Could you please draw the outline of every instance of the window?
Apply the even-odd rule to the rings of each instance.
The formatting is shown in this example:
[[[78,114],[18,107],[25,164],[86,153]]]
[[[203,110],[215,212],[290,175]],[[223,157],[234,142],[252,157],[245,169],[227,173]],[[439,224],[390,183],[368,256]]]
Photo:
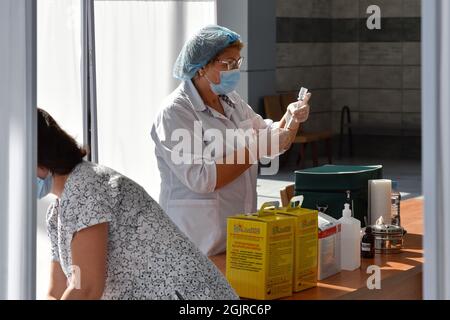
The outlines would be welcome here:
[[[97,121],[88,125],[98,133],[98,162],[115,169],[138,182],[157,200],[159,192],[159,172],[157,168],[150,132],[153,119],[163,98],[176,88],[178,81],[172,77],[172,67],[183,44],[192,33],[204,25],[215,23],[215,0],[139,1],[96,0],[94,4],[95,18],[96,80],[97,110]],[[85,144],[89,137],[83,137],[84,129],[87,125],[83,110],[83,99],[82,70],[86,70],[81,54],[90,48],[83,47],[82,30],[82,21],[88,19],[82,8],[82,0],[38,0],[38,106],[49,112],[61,126],[81,144]],[[45,223],[46,210],[53,197],[50,196],[38,202],[37,277],[37,299],[45,298],[48,285],[50,252]]]
[[[172,67],[184,43],[192,33],[205,25],[215,23],[215,1],[208,0],[198,1],[105,1],[95,1],[95,23],[97,86],[98,145],[99,163],[112,167],[138,182],[157,200],[159,193],[159,172],[156,165],[153,143],[150,136],[151,125],[161,102],[179,83],[172,75]]]

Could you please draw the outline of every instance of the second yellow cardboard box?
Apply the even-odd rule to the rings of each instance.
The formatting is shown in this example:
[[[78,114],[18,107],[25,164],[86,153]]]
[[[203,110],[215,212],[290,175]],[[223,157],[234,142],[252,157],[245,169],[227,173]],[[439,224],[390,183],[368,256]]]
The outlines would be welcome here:
[[[303,196],[292,197],[290,202],[290,206],[278,209],[278,214],[294,217],[296,218],[295,229],[294,254],[293,291],[298,292],[313,287],[317,286],[318,258],[318,211],[304,208],[301,208],[303,200]]]

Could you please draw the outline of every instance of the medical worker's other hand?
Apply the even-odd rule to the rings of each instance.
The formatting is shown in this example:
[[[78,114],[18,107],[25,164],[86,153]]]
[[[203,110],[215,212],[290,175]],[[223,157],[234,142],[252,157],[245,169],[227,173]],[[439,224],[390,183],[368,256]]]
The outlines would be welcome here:
[[[275,157],[277,156],[286,150],[289,149],[293,141],[292,136],[292,131],[282,128],[273,127],[269,128],[258,130],[255,135],[256,139],[254,140],[258,148],[252,150],[256,150],[250,154],[254,155],[257,149],[258,159],[262,157]]]

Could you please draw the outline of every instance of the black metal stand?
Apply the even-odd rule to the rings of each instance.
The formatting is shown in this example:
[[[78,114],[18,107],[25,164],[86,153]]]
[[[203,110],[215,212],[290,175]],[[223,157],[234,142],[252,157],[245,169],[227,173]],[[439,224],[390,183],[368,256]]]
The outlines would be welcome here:
[[[349,146],[349,151],[350,157],[353,157],[353,146],[352,129],[352,125],[351,118],[350,109],[348,106],[344,106],[341,111],[340,133],[339,150],[339,157],[342,158],[343,153],[344,127],[348,128],[347,129],[348,140]],[[346,114],[347,122],[345,125],[344,123],[344,118]]]

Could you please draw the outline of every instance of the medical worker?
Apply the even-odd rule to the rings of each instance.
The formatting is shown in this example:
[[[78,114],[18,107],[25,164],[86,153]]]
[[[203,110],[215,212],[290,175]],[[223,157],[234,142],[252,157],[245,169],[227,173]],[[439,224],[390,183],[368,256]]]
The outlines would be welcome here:
[[[270,120],[263,120],[239,95],[235,90],[240,80],[240,69],[243,59],[241,52],[243,45],[238,34],[222,26],[212,25],[201,29],[185,43],[174,65],[173,76],[183,81],[178,88],[167,97],[153,124],[151,132],[161,178],[160,205],[184,233],[208,256],[215,255],[226,250],[226,218],[234,214],[255,212],[257,199],[256,186],[258,167],[257,160],[265,156],[274,156],[275,149],[260,147],[266,145],[272,146],[272,139],[276,138],[281,152],[288,149],[296,135],[300,124],[308,119],[310,93],[304,101],[291,104],[280,122],[276,123]],[[243,132],[252,131],[257,142],[257,152],[252,152],[251,143],[230,145],[226,133],[241,128]],[[207,148],[219,141],[223,141],[222,153],[216,148]],[[292,124],[289,129],[285,128],[292,117]],[[268,140],[262,144],[261,137]]]

